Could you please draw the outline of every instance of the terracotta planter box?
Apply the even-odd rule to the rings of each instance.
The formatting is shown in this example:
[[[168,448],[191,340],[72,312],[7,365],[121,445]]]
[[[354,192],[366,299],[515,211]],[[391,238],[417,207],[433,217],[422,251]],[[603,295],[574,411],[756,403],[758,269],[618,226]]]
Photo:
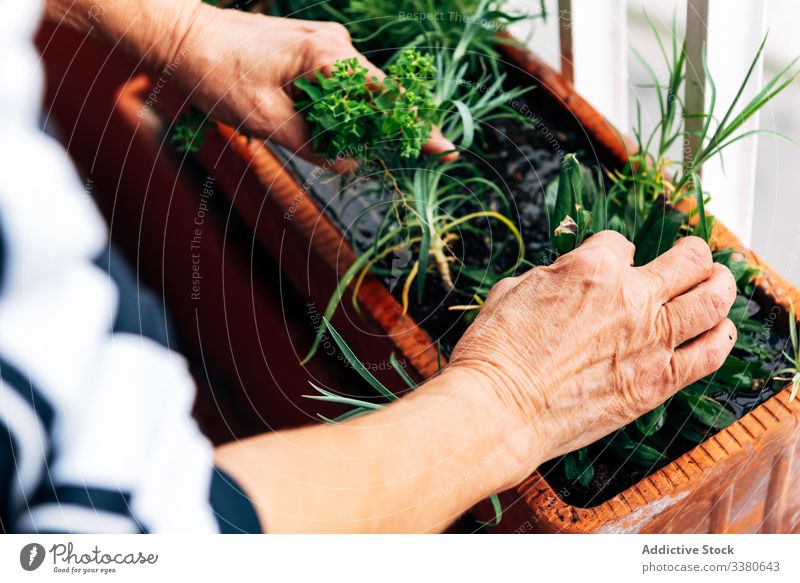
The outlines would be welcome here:
[[[800,501],[789,489],[800,473],[800,464],[795,463],[800,402],[788,403],[788,393],[784,390],[747,415],[676,460],[606,502],[592,508],[578,508],[565,504],[537,471],[514,490],[501,494],[505,517],[495,532],[642,532],[653,533],[690,532],[790,532],[800,530]],[[275,254],[288,278],[321,310],[327,302],[336,281],[355,259],[354,251],[281,160],[260,143],[250,142],[225,126],[201,151],[201,158],[234,201],[234,205],[260,242]],[[357,296],[364,315],[355,315],[346,297],[333,322],[367,363],[384,361],[390,350],[402,356],[414,371],[423,379],[437,371],[437,354],[429,336],[407,315],[380,280],[368,275]],[[511,63],[527,73],[555,108],[578,121],[596,150],[597,158],[611,168],[624,164],[628,149],[616,131],[558,74],[525,51],[515,49],[508,52]],[[800,310],[800,293],[743,246],[719,223],[716,234],[720,247],[731,246],[744,252],[751,262],[764,268],[757,284],[776,304],[787,310],[789,300]],[[480,505],[475,511],[485,519],[491,517],[487,505]]]
[[[800,400],[789,403],[787,390],[782,392],[682,456],[606,502],[591,508],[574,507],[565,503],[537,471],[515,489],[501,494],[505,517],[495,532],[589,533],[800,532],[800,499],[789,490],[800,476],[800,463],[796,463]],[[251,229],[255,241],[274,256],[286,276],[309,301],[309,323],[314,323],[329,299],[337,280],[355,260],[354,252],[334,223],[324,214],[281,159],[260,142],[249,140],[223,125],[206,142],[198,156],[220,190],[230,199],[232,211]],[[401,306],[379,279],[369,274],[357,293],[362,313],[357,315],[346,296],[332,322],[376,374],[398,387],[395,374],[379,366],[394,351],[415,375],[424,379],[437,371],[437,352],[429,336],[410,316],[402,314]],[[626,159],[628,146],[614,129],[562,77],[524,50],[508,49],[509,66],[522,72],[537,86],[538,100],[577,122],[592,145],[595,158],[610,168],[619,167]],[[786,311],[791,301],[800,313],[800,292],[739,243],[725,227],[717,223],[716,237],[720,247],[733,247],[743,252],[751,263],[764,269],[756,284],[768,298]],[[493,515],[486,503],[476,506],[475,513],[485,520]]]

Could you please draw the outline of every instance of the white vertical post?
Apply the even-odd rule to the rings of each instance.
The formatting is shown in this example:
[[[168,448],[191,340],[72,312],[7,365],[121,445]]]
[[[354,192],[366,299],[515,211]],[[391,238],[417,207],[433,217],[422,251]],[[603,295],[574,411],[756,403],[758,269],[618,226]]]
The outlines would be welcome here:
[[[536,23],[529,47],[547,63],[573,81],[577,90],[618,128],[624,132],[628,130],[628,71],[627,0],[546,0],[548,19],[547,25]],[[511,0],[509,7],[517,10],[527,6],[528,11],[537,3],[530,0]],[[530,23],[523,26],[512,26],[512,32],[526,39],[531,31]]]
[[[572,83],[574,83],[574,61],[573,46],[572,23],[572,0],[558,0],[558,15],[560,55],[560,71],[563,76]]]
[[[765,33],[767,0],[741,0],[733,5],[723,0],[710,0],[707,52],[709,69],[717,89],[716,117],[721,116],[734,98]],[[757,137],[753,136],[734,144],[724,151],[721,159],[710,161],[703,169],[703,187],[713,195],[709,208],[746,246],[751,242],[757,155]],[[745,104],[758,92],[762,83],[763,59],[760,60],[747,87],[738,104]],[[759,117],[756,113],[739,131],[744,132],[758,128]]]
[[[696,134],[704,127],[704,119],[700,117],[706,110],[705,90],[706,86],[706,76],[702,61],[707,42],[708,8],[709,0],[688,0],[687,7],[686,40],[685,44],[686,60],[685,105],[685,125],[686,135],[683,150],[683,164],[688,167],[691,163],[694,154],[700,147],[699,138]],[[697,173],[701,172],[701,168],[696,168]]]
[[[510,31],[514,36],[523,41],[528,41],[528,48],[547,64],[555,69],[559,70],[561,60],[560,41],[560,24],[559,13],[561,0],[545,0],[545,6],[547,14],[546,22],[542,20],[523,20],[511,25]],[[541,3],[537,0],[509,0],[505,8],[510,12],[524,14],[539,13]]]
[[[607,0],[600,2],[593,0],[571,0],[571,24],[574,82],[576,90],[580,93],[614,125],[624,132],[628,130],[628,58],[629,53],[628,38],[627,0]]]

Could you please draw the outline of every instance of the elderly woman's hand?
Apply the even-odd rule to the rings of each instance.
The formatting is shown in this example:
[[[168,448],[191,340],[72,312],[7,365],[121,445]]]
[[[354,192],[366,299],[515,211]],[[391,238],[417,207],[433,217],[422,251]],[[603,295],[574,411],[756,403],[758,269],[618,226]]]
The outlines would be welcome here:
[[[185,32],[177,33],[179,41],[173,44],[163,66],[175,65],[174,76],[194,104],[214,117],[251,135],[272,140],[305,158],[317,162],[322,161],[313,153],[309,128],[301,116],[295,112],[292,96],[294,80],[300,77],[311,77],[317,70],[328,75],[337,60],[355,57],[368,69],[369,75],[381,81],[386,75],[356,50],[345,27],[336,23],[280,18],[220,9],[198,2],[193,12],[184,19]],[[433,134],[423,149],[426,154],[436,154],[455,148],[435,128]]]
[[[538,463],[588,444],[655,408],[678,390],[718,369],[736,341],[736,328],[726,317],[736,295],[735,281],[727,268],[713,262],[707,244],[695,236],[682,239],[669,251],[645,267],[631,267],[635,247],[618,233],[607,231],[592,236],[584,245],[548,266],[533,269],[522,276],[501,281],[492,290],[478,318],[456,346],[451,362],[452,369],[467,369],[474,377],[486,379],[501,408],[510,411],[519,426],[508,429],[519,436],[529,433]]]

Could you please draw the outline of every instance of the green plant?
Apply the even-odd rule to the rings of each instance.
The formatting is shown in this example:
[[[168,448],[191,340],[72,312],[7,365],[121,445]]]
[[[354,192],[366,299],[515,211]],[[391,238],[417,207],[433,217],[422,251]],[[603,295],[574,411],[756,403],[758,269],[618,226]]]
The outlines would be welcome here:
[[[340,415],[333,419],[317,414],[326,423],[338,423],[364,415],[383,408],[386,404],[369,400],[342,396],[309,382],[310,386],[316,391],[316,395],[302,395],[306,398],[315,400],[340,404],[353,407],[353,409]],[[382,397],[390,402],[398,399],[397,395],[382,384],[363,364],[328,320],[323,318],[321,329],[328,332],[347,362],[360,377]],[[392,368],[403,381],[407,388],[413,390],[418,386],[403,367],[394,354],[391,353],[389,361]],[[484,524],[492,526],[499,524],[502,518],[502,508],[498,497],[494,495],[490,498],[495,514],[494,520]],[[441,369],[441,359],[439,363]]]
[[[702,164],[721,154],[726,147],[762,130],[740,132],[741,125],[798,77],[791,70],[797,59],[782,69],[743,107],[736,109],[764,47],[762,43],[735,97],[719,121],[713,115],[716,98],[713,79],[706,66],[711,91],[709,113],[702,117],[702,130],[696,135],[699,146],[686,165],[669,160],[667,150],[679,140],[687,140],[680,94],[685,78],[686,57],[674,27],[670,54],[658,40],[668,73],[666,83],[661,85],[653,68],[642,56],[637,56],[650,73],[660,108],[660,119],[650,134],[645,137],[641,129],[641,109],[637,107],[638,126],[634,132],[639,148],[622,170],[609,175],[611,186],[605,196],[603,182],[568,156],[565,160],[558,181],[548,189],[553,245],[559,253],[568,252],[606,221],[606,227],[621,232],[636,244],[635,265],[644,265],[669,249],[679,237],[692,234],[702,237],[714,251],[713,218],[704,212],[708,196],[703,189],[699,173]],[[725,402],[742,391],[761,390],[769,381],[792,381],[792,397],[800,385],[800,353],[793,310],[790,316],[793,354],[784,356],[793,366],[781,368],[775,363],[775,352],[765,345],[764,326],[751,317],[749,297],[753,294],[753,279],[759,272],[730,249],[720,249],[713,252],[715,261],[728,267],[736,278],[738,295],[728,317],[737,325],[738,337],[734,350],[718,372],[682,390],[667,402],[623,429],[601,440],[599,450],[588,447],[565,456],[560,465],[567,480],[587,488],[594,478],[594,460],[603,450],[643,468],[654,469],[671,459],[668,453],[677,435],[691,443],[699,443],[713,430],[722,429],[737,419]],[[695,206],[687,213],[675,207],[686,197],[692,197]],[[582,200],[581,193],[594,178],[593,197]],[[671,180],[668,171],[677,167],[676,177]],[[599,206],[601,213],[591,213]]]
[[[500,223],[510,234],[518,250],[517,261],[496,277],[512,275],[524,258],[524,246],[521,234],[513,222],[500,212],[480,209],[464,213],[460,212],[461,206],[470,206],[474,199],[484,197],[490,192],[505,200],[505,193],[496,185],[484,179],[471,164],[463,162],[450,163],[446,170],[437,167],[437,160],[422,160],[417,166],[402,168],[389,175],[394,191],[388,204],[385,199],[386,191],[380,182],[373,191],[379,199],[376,205],[389,207],[371,245],[358,251],[357,258],[340,279],[324,313],[325,318],[331,319],[347,289],[352,283],[354,301],[365,276],[382,260],[399,250],[412,250],[416,258],[403,275],[405,280],[402,296],[404,309],[408,308],[411,286],[416,282],[418,300],[422,298],[425,288],[425,276],[430,266],[439,272],[442,286],[449,290],[454,284],[451,267],[454,262],[448,247],[458,238],[459,230],[469,229],[472,223],[494,221]],[[462,265],[457,272],[469,281],[482,279],[479,275]],[[320,328],[304,363],[315,354],[324,332]],[[454,176],[461,171],[467,175],[458,179]],[[484,280],[489,266],[483,266]]]
[[[208,130],[216,128],[216,123],[209,119],[206,114],[194,107],[190,107],[189,111],[181,114],[175,122],[170,138],[170,142],[174,144],[179,152],[186,152],[197,153],[204,142],[206,133]]]
[[[388,68],[387,77],[381,82],[367,76],[368,72],[355,58],[342,60],[335,63],[332,75],[327,78],[317,71],[316,82],[300,79],[294,83],[307,97],[297,102],[296,107],[312,126],[312,136],[315,149],[319,154],[333,159],[344,154],[364,162],[386,157],[388,152],[399,151],[402,158],[417,158],[422,146],[429,136],[436,113],[433,101],[434,84],[433,75],[435,71],[432,56],[406,48]]]
[[[645,136],[640,123],[634,132],[639,148],[625,167],[604,178],[600,169],[590,170],[581,166],[573,154],[563,158],[559,179],[549,186],[545,195],[554,251],[559,255],[570,251],[600,229],[614,229],[636,243],[635,265],[644,265],[670,248],[679,237],[694,233],[713,245],[713,218],[704,211],[707,198],[699,174],[701,164],[752,132],[740,132],[741,125],[795,78],[790,65],[779,72],[751,101],[737,109],[741,95],[751,76],[748,72],[735,99],[720,119],[705,115],[696,153],[685,167],[668,159],[668,151],[677,141],[687,139],[680,95],[685,79],[686,56],[674,30],[670,52],[659,44],[669,73],[663,86],[648,63],[659,102],[661,116],[653,131]],[[381,262],[398,249],[413,248],[415,260],[404,270],[401,300],[407,310],[411,288],[416,285],[417,301],[421,301],[429,268],[438,270],[443,288],[450,289],[458,279],[461,297],[469,297],[470,304],[450,308],[478,310],[491,285],[524,264],[523,236],[504,212],[488,212],[469,203],[494,196],[504,205],[509,205],[504,193],[485,181],[471,160],[435,168],[435,161],[422,161],[414,165],[400,163],[395,148],[381,150],[382,169],[372,187],[359,194],[374,198],[374,205],[388,208],[371,246],[358,249],[358,258],[342,278],[324,313],[330,319],[349,284],[357,291],[367,272],[380,271]],[[775,353],[762,340],[763,326],[751,316],[749,298],[757,271],[730,249],[714,250],[714,259],[730,268],[735,277],[739,294],[730,314],[740,333],[734,351],[719,372],[680,391],[671,400],[600,442],[597,446],[624,460],[649,470],[668,461],[674,435],[690,443],[700,443],[712,431],[728,426],[736,417],[724,400],[742,390],[760,390],[776,373]],[[431,102],[439,114],[430,118],[460,147],[470,148],[486,120],[509,115],[502,74],[495,77],[490,90],[475,91],[498,71],[480,57],[467,59],[464,51],[437,50],[435,82]],[[452,230],[462,225],[469,231],[471,221],[488,219],[503,222],[519,250],[518,261],[503,272],[496,269],[494,252],[471,266],[448,251],[458,238]],[[560,465],[565,478],[587,487],[594,479],[596,450],[591,447],[566,455]],[[793,366],[779,369],[780,379],[792,380],[795,390],[800,384],[798,349],[789,360]],[[694,198],[694,207],[683,211],[676,206],[686,197]],[[473,182],[475,193],[463,188],[464,177]],[[308,357],[315,353],[321,331]],[[716,101],[712,78],[711,102]]]
[[[359,153],[362,164],[352,182],[362,202],[372,197],[371,207],[380,210],[383,218],[370,246],[357,249],[358,258],[341,279],[324,312],[326,318],[332,317],[349,285],[354,284],[354,298],[367,272],[380,269],[380,263],[399,250],[409,250],[415,258],[403,272],[402,303],[407,310],[412,286],[416,287],[416,301],[422,302],[429,270],[437,271],[443,289],[456,291],[456,281],[461,282],[459,294],[470,298],[489,282],[514,273],[524,259],[525,246],[517,227],[510,218],[510,205],[504,190],[482,176],[474,161],[463,156],[455,162],[443,163],[437,158],[408,158],[405,154],[419,154],[418,148],[403,148],[408,143],[403,132],[388,141],[381,131],[373,131],[389,114],[400,119],[391,127],[402,128],[412,124],[411,117],[420,115],[422,108],[398,114],[390,105],[400,103],[410,88],[394,88],[385,93],[378,89],[364,89],[367,80],[363,71],[349,64],[336,67],[336,78],[317,80],[317,84],[306,82],[300,84],[310,99],[302,104],[303,112],[314,110],[314,115],[307,115],[314,136],[320,136],[319,147],[330,147],[334,140],[322,138],[327,134],[336,136],[334,149]],[[485,125],[500,118],[516,117],[522,123],[529,123],[507,104],[525,93],[527,89],[504,89],[505,75],[471,75],[467,62],[453,60],[448,51],[438,50],[433,58],[425,58],[412,50],[404,50],[390,68],[390,77],[424,58],[424,65],[414,65],[412,79],[406,84],[417,93],[425,90],[425,118],[439,126],[446,137],[463,150],[473,148],[481,136]],[[453,254],[452,245],[464,236],[475,235],[483,237],[490,222],[498,224],[506,231],[497,235],[498,243],[494,252],[476,265]],[[344,127],[337,128],[329,103],[335,100],[338,90],[347,95],[349,105],[340,117]],[[515,245],[517,261],[500,268],[496,260],[507,245]],[[374,95],[392,95],[385,108],[373,104]],[[431,63],[436,64],[431,86],[418,71],[428,71]],[[486,210],[486,201],[490,198],[497,200],[501,208]],[[315,353],[320,341],[319,331],[305,361]],[[364,119],[374,118],[373,122],[363,123],[352,120],[354,111]],[[325,102],[314,108],[313,98]],[[421,135],[415,131],[410,134],[415,141]],[[353,122],[362,129],[349,129]],[[357,223],[348,230],[357,233]],[[396,86],[401,82],[389,81]]]
[[[792,366],[783,368],[777,371],[776,380],[791,382],[791,391],[789,401],[795,400],[800,386],[800,342],[798,341],[797,322],[794,311],[794,307],[790,303],[789,326],[791,346],[792,351],[791,355],[784,353],[785,357]]]
[[[631,154],[629,163],[621,170],[611,175],[612,186],[609,192],[610,203],[623,221],[627,230],[634,233],[640,221],[647,216],[644,207],[662,195],[673,205],[688,196],[694,196],[699,215],[704,219],[697,223],[696,234],[708,240],[713,225],[704,212],[705,197],[700,182],[699,171],[703,164],[717,156],[721,156],[728,146],[755,134],[766,133],[791,141],[786,135],[770,130],[758,130],[742,131],[742,126],[757,112],[794,81],[800,73],[793,71],[800,57],[795,58],[765,83],[755,96],[742,106],[741,100],[765,47],[766,35],[762,41],[734,98],[719,118],[715,111],[717,104],[715,84],[703,54],[702,62],[709,87],[708,113],[692,115],[702,121],[700,132],[687,134],[681,94],[685,84],[687,63],[684,42],[679,41],[676,27],[673,21],[669,50],[665,47],[655,27],[647,18],[658,42],[663,66],[668,73],[663,84],[651,62],[634,50],[636,56],[651,77],[651,83],[647,86],[655,92],[659,108],[659,119],[647,135],[642,129],[641,108],[637,102],[637,122],[633,132],[637,143],[637,151]],[[690,136],[699,145],[692,151],[688,162],[671,160],[667,151],[677,143],[683,143],[686,150]],[[671,178],[669,169],[675,169]]]
[[[798,368],[800,353],[795,347],[793,356],[786,356],[793,366],[776,370],[774,351],[766,344],[764,325],[752,317],[750,297],[753,292],[753,280],[759,271],[737,255],[733,249],[721,249],[713,252],[714,260],[728,267],[736,280],[738,296],[728,316],[738,329],[738,338],[733,351],[719,371],[681,391],[668,401],[624,428],[601,440],[596,447],[590,446],[566,455],[559,465],[565,479],[587,489],[595,475],[594,463],[598,455],[609,454],[647,469],[659,467],[671,459],[669,451],[678,435],[688,443],[699,443],[709,435],[709,431],[721,429],[736,421],[736,416],[727,406],[727,400],[744,391],[759,391],[771,380],[791,380],[795,389],[800,383]],[[563,162],[558,182],[549,188],[551,225],[557,225],[552,234],[553,247],[560,253],[568,252],[597,230],[604,228],[616,228],[636,244],[634,265],[644,265],[669,249],[678,238],[700,231],[709,240],[711,217],[704,217],[702,211],[694,219],[706,228],[691,227],[690,215],[675,208],[663,194],[632,187],[626,192],[617,190],[617,197],[641,197],[644,202],[641,209],[646,219],[634,229],[628,227],[622,216],[617,213],[628,205],[606,205],[607,199],[601,184],[587,187],[596,175],[578,164],[575,158],[568,155]],[[796,329],[792,327],[792,344],[797,348]],[[641,168],[644,173],[652,173],[652,168]],[[572,216],[585,217],[573,222]]]
[[[216,123],[200,110],[193,106],[188,106],[186,110],[179,115],[172,128],[168,140],[175,145],[178,152],[185,153],[197,153],[204,142],[207,130],[216,129]],[[220,0],[202,0],[202,2],[215,6],[220,6]],[[233,2],[228,8],[240,9],[237,2]]]
[[[539,0],[539,14],[514,14],[504,8],[508,0],[440,0],[435,3],[428,0],[335,0],[331,2],[317,2],[313,0],[283,0],[277,4],[278,14],[299,18],[337,21],[347,26],[357,47],[369,53],[371,59],[380,63],[402,48],[446,49],[456,61],[465,56],[470,65],[479,68],[488,62],[493,67],[499,57],[498,42],[514,43],[508,39],[498,39],[498,33],[505,31],[510,25],[523,19],[538,17],[546,19],[547,15],[544,0]]]

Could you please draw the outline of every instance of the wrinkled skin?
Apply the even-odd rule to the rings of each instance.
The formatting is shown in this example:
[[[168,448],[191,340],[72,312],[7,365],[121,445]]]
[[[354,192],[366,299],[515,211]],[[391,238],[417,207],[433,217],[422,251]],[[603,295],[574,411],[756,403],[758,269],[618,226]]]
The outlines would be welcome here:
[[[585,244],[546,267],[538,267],[521,276],[501,281],[493,288],[478,318],[455,348],[450,366],[468,369],[475,375],[487,377],[500,404],[534,434],[534,440],[546,459],[583,447],[655,408],[680,389],[718,369],[736,342],[736,328],[726,316],[736,296],[735,280],[728,269],[713,262],[707,243],[696,237],[681,238],[672,249],[645,267],[633,268],[634,245],[616,232],[606,231],[592,236]]]
[[[368,75],[381,81],[386,75],[356,50],[345,27],[336,23],[272,17],[217,8],[198,2],[191,14],[186,17],[186,32],[174,46],[164,66],[172,62],[181,62],[175,74],[183,90],[193,103],[216,118],[256,137],[271,139],[303,157],[319,164],[325,163],[312,150],[309,126],[294,109],[293,82],[300,77],[313,78],[316,70],[329,75],[336,60],[355,57],[369,70]],[[437,154],[454,148],[453,144],[443,138],[438,129],[434,129],[431,138],[422,150],[429,155]],[[352,164],[340,164],[333,168],[340,171],[352,170]]]

